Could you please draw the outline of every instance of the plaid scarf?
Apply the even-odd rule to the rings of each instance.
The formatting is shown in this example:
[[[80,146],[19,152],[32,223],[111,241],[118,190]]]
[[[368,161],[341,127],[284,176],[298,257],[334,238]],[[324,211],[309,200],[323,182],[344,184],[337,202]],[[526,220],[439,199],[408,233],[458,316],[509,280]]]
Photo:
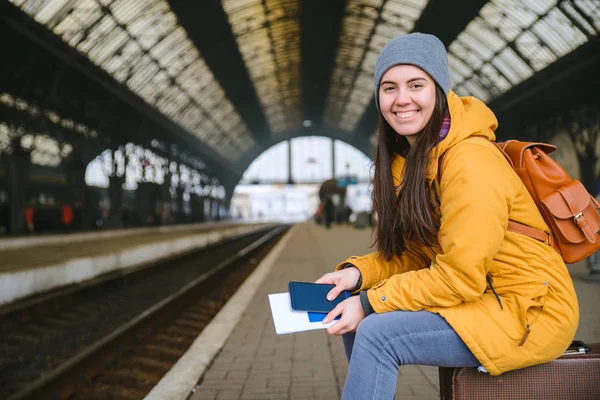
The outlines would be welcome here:
[[[439,142],[440,142],[445,139],[450,129],[451,118],[448,112],[446,112],[443,118],[442,125],[439,136]]]

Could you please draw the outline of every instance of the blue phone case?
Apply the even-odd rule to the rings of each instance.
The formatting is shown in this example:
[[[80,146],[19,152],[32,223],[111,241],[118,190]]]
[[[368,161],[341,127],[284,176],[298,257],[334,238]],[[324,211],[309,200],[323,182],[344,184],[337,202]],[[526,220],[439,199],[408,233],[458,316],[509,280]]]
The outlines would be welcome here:
[[[322,322],[322,321],[325,317],[328,314],[326,313],[322,313],[308,312],[308,318],[310,322]],[[334,320],[338,320],[341,318],[341,314],[334,319]]]
[[[304,282],[289,282],[289,290],[292,308],[298,311],[306,311],[319,314],[327,313],[334,309],[337,305],[350,296],[348,291],[341,292],[336,299],[329,301],[325,297],[334,286],[333,284],[319,284]],[[318,316],[313,316],[313,318],[318,318]]]

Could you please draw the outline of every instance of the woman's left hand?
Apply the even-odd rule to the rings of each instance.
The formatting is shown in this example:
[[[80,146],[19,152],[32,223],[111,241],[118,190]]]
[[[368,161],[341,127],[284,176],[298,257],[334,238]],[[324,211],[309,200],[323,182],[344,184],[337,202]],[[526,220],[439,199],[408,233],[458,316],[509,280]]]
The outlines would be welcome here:
[[[332,335],[341,335],[346,333],[353,332],[357,329],[358,325],[366,316],[362,307],[359,296],[352,296],[339,304],[330,312],[327,315],[323,321],[324,324],[335,319],[338,315],[342,315],[341,319],[335,324],[327,328],[327,332]]]

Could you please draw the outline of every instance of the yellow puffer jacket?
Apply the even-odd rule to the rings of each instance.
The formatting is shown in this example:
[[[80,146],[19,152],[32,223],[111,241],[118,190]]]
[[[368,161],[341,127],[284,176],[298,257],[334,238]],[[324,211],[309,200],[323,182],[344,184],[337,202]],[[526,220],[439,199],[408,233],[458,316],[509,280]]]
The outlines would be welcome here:
[[[460,98],[451,91],[448,97],[451,125],[448,135],[439,145],[439,155],[450,149],[444,158],[442,179],[438,186],[441,202],[441,225],[439,233],[439,247],[432,249],[415,249],[416,255],[405,254],[387,261],[376,253],[350,258],[338,265],[338,269],[347,263],[355,265],[362,273],[362,290],[367,290],[368,300],[377,313],[399,310],[425,310],[437,313],[444,317],[490,374],[495,375],[511,370],[550,361],[558,357],[568,346],[576,333],[579,317],[577,297],[568,271],[561,257],[551,247],[523,235],[506,231],[509,219],[543,230],[549,230],[523,183],[493,144],[474,136],[482,136],[495,140],[496,118],[488,107],[473,97]],[[391,167],[395,185],[400,184],[404,158],[396,156]],[[430,181],[437,179],[438,160],[432,156],[426,173]],[[489,278],[499,298],[492,291],[485,276]]]

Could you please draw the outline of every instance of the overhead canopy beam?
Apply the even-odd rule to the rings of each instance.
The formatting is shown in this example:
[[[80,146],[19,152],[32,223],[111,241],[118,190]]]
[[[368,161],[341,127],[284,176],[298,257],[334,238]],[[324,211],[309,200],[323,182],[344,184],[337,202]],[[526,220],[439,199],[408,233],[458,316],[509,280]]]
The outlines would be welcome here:
[[[187,32],[188,36],[196,46],[204,60],[224,90],[227,96],[252,133],[256,141],[264,148],[268,147],[266,143],[270,138],[271,133],[251,79],[247,70],[221,1],[215,0],[169,0],[170,7],[176,15],[179,23]]]
[[[347,0],[307,0],[302,3],[301,27],[302,31],[301,46],[302,56],[301,61],[304,111],[303,119],[311,121],[313,126],[319,128],[323,122],[323,114],[326,107],[326,102],[338,44],[344,12]]]
[[[416,22],[412,32],[430,33],[438,37],[447,48],[479,13],[481,9],[489,0],[464,0],[458,1],[436,0],[430,0],[422,13],[420,18]],[[375,130],[379,113],[376,108],[374,98],[367,107],[357,126],[354,134],[360,136],[365,135],[370,136]]]

